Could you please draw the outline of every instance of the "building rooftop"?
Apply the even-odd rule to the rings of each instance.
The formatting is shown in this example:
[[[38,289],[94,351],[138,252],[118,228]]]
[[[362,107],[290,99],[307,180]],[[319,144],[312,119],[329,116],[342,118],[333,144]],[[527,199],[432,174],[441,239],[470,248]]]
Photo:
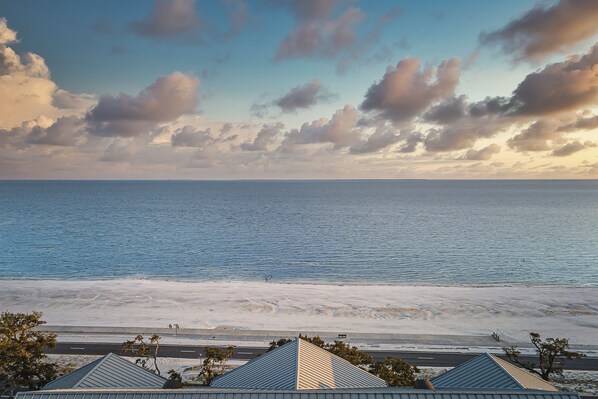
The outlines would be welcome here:
[[[386,387],[385,381],[356,366],[324,349],[310,343],[302,339],[295,339],[289,343],[264,354],[242,366],[220,376],[213,380],[211,386],[215,388],[240,388],[286,390],[361,388],[369,388]]]
[[[17,399],[580,399],[579,394],[572,392],[525,390],[447,390],[437,391],[387,387],[383,388],[320,390],[282,390],[278,391],[264,390],[199,388],[170,390],[166,389],[86,389],[23,392],[17,394]]]
[[[433,379],[432,382],[436,389],[494,389],[558,391],[554,386],[540,378],[500,358],[491,354],[486,353],[472,359]]]
[[[117,355],[110,353],[86,365],[51,382],[44,386],[43,390],[75,389],[78,388],[162,388],[166,379]]]

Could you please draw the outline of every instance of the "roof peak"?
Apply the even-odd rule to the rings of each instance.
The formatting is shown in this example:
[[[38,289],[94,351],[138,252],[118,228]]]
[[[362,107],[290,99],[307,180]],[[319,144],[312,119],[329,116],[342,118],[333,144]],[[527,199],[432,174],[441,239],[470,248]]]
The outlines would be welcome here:
[[[323,348],[312,343],[305,339],[297,337],[285,344],[258,357],[245,364],[214,379],[211,386],[217,388],[283,389],[292,390],[352,388],[364,388],[385,387],[386,383],[381,379],[356,366]]]

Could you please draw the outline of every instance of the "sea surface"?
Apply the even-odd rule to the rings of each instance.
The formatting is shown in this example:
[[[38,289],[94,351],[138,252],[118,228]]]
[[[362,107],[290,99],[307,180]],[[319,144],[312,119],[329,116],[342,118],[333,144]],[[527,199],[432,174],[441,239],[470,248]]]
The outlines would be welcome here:
[[[209,281],[217,280],[420,285],[522,285],[598,286],[598,181],[411,181],[0,181],[0,279],[65,279],[74,280],[136,278]]]

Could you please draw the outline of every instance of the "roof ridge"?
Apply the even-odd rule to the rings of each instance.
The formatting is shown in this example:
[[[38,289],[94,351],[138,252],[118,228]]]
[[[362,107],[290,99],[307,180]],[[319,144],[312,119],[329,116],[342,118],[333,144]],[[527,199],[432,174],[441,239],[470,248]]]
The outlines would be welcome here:
[[[353,364],[347,360],[339,356],[324,348],[314,344],[302,338],[298,338],[296,339],[300,339],[318,349],[325,352],[326,354],[338,359],[339,359],[344,362],[353,367],[378,379],[386,384],[386,381],[362,368]]]
[[[297,342],[297,354],[296,358],[295,377],[295,390],[299,390],[300,383],[299,385],[300,370],[300,362],[301,354],[300,356],[301,346],[301,342],[304,339],[298,338],[293,339]]]
[[[210,384],[217,380],[226,375],[229,375],[235,373],[239,370],[242,370],[242,367],[246,366],[250,364],[258,361],[264,358],[262,356],[266,356],[279,350],[295,342],[297,340],[296,339],[291,341],[266,352],[250,360],[241,366],[228,371],[220,375],[215,377]]]
[[[78,388],[79,385],[87,378],[88,378],[91,373],[96,370],[99,366],[105,362],[108,357],[113,353],[111,352],[98,359],[98,363],[93,367],[86,373],[74,384],[72,388]]]

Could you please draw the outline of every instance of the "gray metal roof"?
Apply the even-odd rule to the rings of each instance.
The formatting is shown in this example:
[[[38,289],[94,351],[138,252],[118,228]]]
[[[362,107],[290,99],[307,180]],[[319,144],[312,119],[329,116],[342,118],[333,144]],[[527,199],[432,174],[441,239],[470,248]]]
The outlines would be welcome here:
[[[454,390],[436,391],[394,388],[343,389],[331,390],[294,390],[282,391],[260,390],[220,389],[206,388],[205,389],[149,390],[66,390],[19,392],[16,399],[581,399],[577,393],[571,392],[526,390],[504,391],[473,390],[459,391]]]
[[[351,364],[345,360],[325,350],[302,339],[296,339],[291,342],[261,356],[213,380],[211,386],[215,388],[239,388],[285,390],[323,389],[356,388],[366,388],[385,387],[386,383],[381,379]]]
[[[555,387],[538,377],[514,365],[491,354],[486,353],[472,359],[432,380],[434,387],[438,389],[450,388],[451,389],[505,389],[516,390],[531,389],[547,391],[556,391]]]
[[[43,389],[50,390],[80,388],[161,388],[166,381],[166,379],[142,367],[128,361],[115,354],[111,353],[86,365],[47,384]]]

